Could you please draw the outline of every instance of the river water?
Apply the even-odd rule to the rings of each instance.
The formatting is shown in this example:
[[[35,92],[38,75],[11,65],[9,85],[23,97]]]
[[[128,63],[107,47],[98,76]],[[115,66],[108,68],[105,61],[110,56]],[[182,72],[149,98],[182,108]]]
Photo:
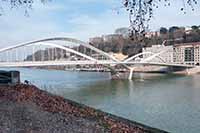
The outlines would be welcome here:
[[[153,127],[162,129],[170,132],[183,133],[200,133],[200,75],[188,76],[162,75],[158,75],[151,77],[144,74],[137,74],[133,81],[125,80],[110,80],[110,75],[107,73],[73,72],[65,71],[48,70],[30,69],[23,69],[18,69],[21,73],[21,80],[27,80],[39,87],[52,93],[63,96],[67,98],[87,105],[116,115],[148,125]]]

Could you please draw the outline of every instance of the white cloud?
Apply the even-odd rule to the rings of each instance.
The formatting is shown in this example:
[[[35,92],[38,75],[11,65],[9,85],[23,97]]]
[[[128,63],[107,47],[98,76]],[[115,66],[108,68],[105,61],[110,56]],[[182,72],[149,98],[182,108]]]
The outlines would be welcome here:
[[[116,28],[123,27],[128,27],[129,25],[128,15],[126,12],[120,11],[118,15],[117,12],[114,8],[120,5],[121,0],[102,0],[103,3],[110,5],[110,8],[105,10],[97,14],[93,13],[84,13],[76,9],[74,9],[73,5],[51,2],[46,5],[42,5],[38,3],[35,3],[33,11],[30,12],[31,16],[28,18],[23,15],[22,11],[15,10],[8,12],[4,16],[0,17],[0,34],[1,38],[0,43],[0,47],[4,47],[7,45],[12,45],[26,41],[29,41],[49,37],[62,36],[66,36],[75,38],[80,39],[86,41],[91,37],[98,36],[105,34],[113,33]],[[151,23],[151,29],[157,29],[162,26],[168,27],[172,25],[191,25],[199,22],[200,18],[199,10],[194,13],[189,13],[185,15],[179,15],[181,14],[177,8],[179,9],[178,5],[177,7],[171,7],[167,8],[161,7],[155,14],[155,19]],[[96,0],[75,0],[71,1],[81,4],[86,3],[97,2]]]
[[[116,12],[109,11],[103,12],[99,15],[94,16],[87,14],[68,13],[67,10],[71,10],[66,6],[54,3],[46,6],[36,3],[34,10],[30,12],[32,16],[28,17],[23,16],[22,11],[17,11],[16,13],[10,12],[4,16],[1,17],[0,26],[1,30],[0,31],[0,35],[2,39],[0,41],[0,47],[5,47],[5,45],[12,45],[23,42],[42,38],[58,36],[67,36],[87,41],[89,37],[98,36],[104,34],[112,33],[115,29],[119,27],[128,25],[127,23],[127,19],[124,14],[117,15]],[[60,14],[57,12],[63,12],[64,9],[65,14]],[[58,14],[58,16],[54,15]],[[92,1],[90,0],[87,2]],[[61,18],[63,19],[58,19]]]
[[[6,10],[6,13],[2,16],[0,18],[0,29],[1,27],[0,34],[1,38],[0,43],[0,47],[4,47],[7,45],[12,45],[21,42],[26,41],[30,41],[31,39],[35,39],[52,35],[57,31],[59,27],[52,21],[51,14],[53,12],[64,10],[64,6],[60,5],[52,4],[51,6],[45,5],[47,6],[40,4],[36,3],[33,10],[30,11],[30,17],[28,17],[24,16],[24,12],[23,11],[19,9],[20,10],[15,9],[10,11]]]
[[[75,26],[74,29],[72,33],[68,33],[68,35],[73,35],[78,37],[84,40],[87,40],[89,37],[100,36],[104,34],[110,34],[114,32],[114,30],[120,27],[128,26],[128,17],[124,13],[120,14],[117,14],[110,11],[107,11],[107,12],[98,16],[92,17],[87,15],[81,16],[77,16],[71,19],[70,22],[76,24],[76,28]]]

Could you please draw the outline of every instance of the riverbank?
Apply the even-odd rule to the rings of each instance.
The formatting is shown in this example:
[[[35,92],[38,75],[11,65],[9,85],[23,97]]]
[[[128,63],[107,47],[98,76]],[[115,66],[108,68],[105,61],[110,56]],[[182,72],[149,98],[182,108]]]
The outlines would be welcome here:
[[[1,115],[0,124],[0,132],[16,132],[20,131],[23,132],[42,132],[40,133],[49,132],[80,132],[91,133],[95,132],[99,133],[103,132],[124,133],[137,133],[160,132],[165,132],[144,125],[121,118],[80,104],[63,98],[62,97],[53,95],[45,91],[43,91],[34,86],[21,84],[20,85],[10,86],[0,86],[0,117]]]

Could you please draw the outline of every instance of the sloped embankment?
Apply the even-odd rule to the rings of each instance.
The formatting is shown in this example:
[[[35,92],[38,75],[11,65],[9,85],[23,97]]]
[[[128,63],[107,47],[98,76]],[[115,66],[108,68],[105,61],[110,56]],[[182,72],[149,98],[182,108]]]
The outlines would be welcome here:
[[[116,133],[135,133],[158,132],[165,132],[134,122],[100,111],[63,98],[62,97],[53,95],[45,91],[43,91],[34,86],[21,84],[14,86],[1,86],[0,89],[0,132],[39,132],[43,133],[48,132],[67,132],[74,133],[72,132],[91,133],[111,132]]]

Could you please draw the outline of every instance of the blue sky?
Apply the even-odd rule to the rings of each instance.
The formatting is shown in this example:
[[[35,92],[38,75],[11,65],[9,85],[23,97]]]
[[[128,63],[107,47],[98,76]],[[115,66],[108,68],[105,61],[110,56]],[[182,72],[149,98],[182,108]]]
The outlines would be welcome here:
[[[25,17],[21,9],[13,10],[5,9],[5,14],[0,17],[0,34],[1,38],[0,43],[0,47],[4,47],[8,45],[13,45],[21,42],[44,38],[48,37],[63,36],[71,37],[86,41],[91,37],[98,36],[105,34],[113,33],[116,28],[129,26],[128,14],[124,10],[120,8],[122,0],[51,0],[53,1],[43,5],[38,2],[34,3],[33,10],[30,11],[30,17]],[[174,0],[171,7],[167,7],[161,6],[156,11],[153,19],[150,23],[150,30],[158,30],[160,26],[169,27],[175,25],[181,26],[200,25],[200,9],[197,8],[193,13],[189,8],[185,16],[180,10],[182,4],[179,0]]]

